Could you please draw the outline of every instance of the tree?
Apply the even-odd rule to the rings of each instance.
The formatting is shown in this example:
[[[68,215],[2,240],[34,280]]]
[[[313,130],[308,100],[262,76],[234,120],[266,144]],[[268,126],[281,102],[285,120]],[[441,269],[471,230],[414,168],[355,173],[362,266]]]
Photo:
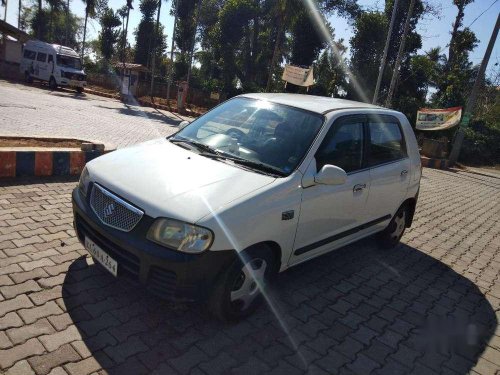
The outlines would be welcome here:
[[[82,20],[73,13],[64,11],[66,9],[57,9],[52,12],[52,21],[49,28],[49,20],[51,16],[51,10],[43,7],[41,13],[37,7],[31,6],[25,6],[23,9],[20,23],[22,28],[26,30],[28,34],[35,38],[39,38],[49,43],[54,43],[68,46],[76,50],[79,50],[82,27]],[[69,28],[68,39],[66,39],[66,31]],[[38,29],[42,31],[38,37]]]
[[[142,14],[141,20],[135,32],[136,42],[134,58],[134,62],[148,66],[150,65],[153,39],[153,36],[155,32],[155,22],[154,17],[156,13],[158,2],[157,0],[142,0],[139,7]],[[164,34],[164,29],[162,25],[160,25],[156,37],[156,57],[160,60],[162,55],[166,49],[166,37]]]
[[[96,16],[97,4],[97,0],[81,0],[84,2],[85,6],[85,17],[83,35],[82,46],[81,51],[82,59],[85,53],[85,45],[87,26],[87,22],[89,17],[93,18]]]
[[[345,95],[347,86],[346,76],[340,64],[339,58],[329,49],[325,49],[319,57],[318,61],[313,64],[315,79],[315,84],[310,89],[310,94],[317,95],[335,97],[340,97]],[[341,41],[336,42],[338,50],[344,55],[347,49],[342,43],[342,39]]]
[[[115,48],[120,36],[119,31],[115,29],[120,26],[121,22],[119,17],[111,8],[107,8],[101,13],[100,20],[101,30],[99,34],[100,47],[100,51],[106,66],[109,62],[113,56],[117,48]]]

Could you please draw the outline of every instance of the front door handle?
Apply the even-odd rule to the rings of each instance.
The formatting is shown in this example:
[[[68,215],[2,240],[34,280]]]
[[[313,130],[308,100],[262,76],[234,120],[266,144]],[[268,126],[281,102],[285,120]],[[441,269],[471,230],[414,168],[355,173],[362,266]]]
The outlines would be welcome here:
[[[401,170],[401,176],[404,177],[407,175],[408,171],[407,170],[403,170],[402,172]]]
[[[360,192],[364,189],[366,188],[366,184],[356,184],[353,188],[353,192],[356,193],[356,192]]]

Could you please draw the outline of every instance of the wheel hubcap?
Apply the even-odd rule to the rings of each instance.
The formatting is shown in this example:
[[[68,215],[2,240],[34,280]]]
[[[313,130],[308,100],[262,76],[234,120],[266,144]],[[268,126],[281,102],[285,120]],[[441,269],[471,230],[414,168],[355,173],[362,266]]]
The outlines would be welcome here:
[[[406,223],[405,216],[406,214],[404,210],[400,215],[396,216],[394,219],[395,228],[391,235],[392,238],[400,238],[405,228],[405,221]]]
[[[240,274],[237,279],[236,279],[230,295],[231,302],[239,306],[241,310],[247,309],[252,302],[260,293],[260,287],[263,287],[265,273],[267,266],[267,264],[265,260],[257,258],[258,259],[253,259],[242,267]]]

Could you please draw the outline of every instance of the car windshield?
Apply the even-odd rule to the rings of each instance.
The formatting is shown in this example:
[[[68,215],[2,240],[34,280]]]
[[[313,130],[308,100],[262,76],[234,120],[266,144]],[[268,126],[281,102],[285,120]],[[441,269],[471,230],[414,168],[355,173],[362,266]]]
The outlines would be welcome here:
[[[57,58],[57,65],[62,67],[75,68],[73,69],[81,70],[81,62],[79,58],[65,55],[59,55],[58,53]]]
[[[244,162],[255,169],[270,170],[276,171],[278,175],[289,175],[300,163],[322,125],[324,120],[322,115],[295,108],[266,101],[247,98],[236,98],[223,104],[196,120],[170,139],[174,141],[185,141],[205,145],[234,161]]]

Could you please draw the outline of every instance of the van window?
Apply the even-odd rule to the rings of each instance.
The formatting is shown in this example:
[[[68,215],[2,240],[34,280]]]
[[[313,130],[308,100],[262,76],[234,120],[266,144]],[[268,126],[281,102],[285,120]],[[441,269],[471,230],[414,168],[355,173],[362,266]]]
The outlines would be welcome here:
[[[402,133],[399,125],[396,120],[382,119],[379,121],[369,121],[370,141],[370,151],[369,162],[370,166],[373,166],[401,159],[406,157],[406,149]]]
[[[317,152],[315,157],[318,171],[326,164],[337,166],[343,169],[348,173],[362,168],[363,162],[363,122],[355,119],[346,119],[338,122],[331,127]]]
[[[82,69],[81,62],[79,58],[70,56],[57,54],[56,59],[56,61],[58,66],[72,68],[80,70]]]
[[[25,49],[24,52],[23,56],[28,59],[35,60],[36,54],[36,52],[29,50]]]
[[[40,53],[40,51],[37,55],[37,61],[42,62],[46,62],[47,54],[45,53]]]
[[[53,62],[53,55],[49,54],[48,57],[48,63]]]

